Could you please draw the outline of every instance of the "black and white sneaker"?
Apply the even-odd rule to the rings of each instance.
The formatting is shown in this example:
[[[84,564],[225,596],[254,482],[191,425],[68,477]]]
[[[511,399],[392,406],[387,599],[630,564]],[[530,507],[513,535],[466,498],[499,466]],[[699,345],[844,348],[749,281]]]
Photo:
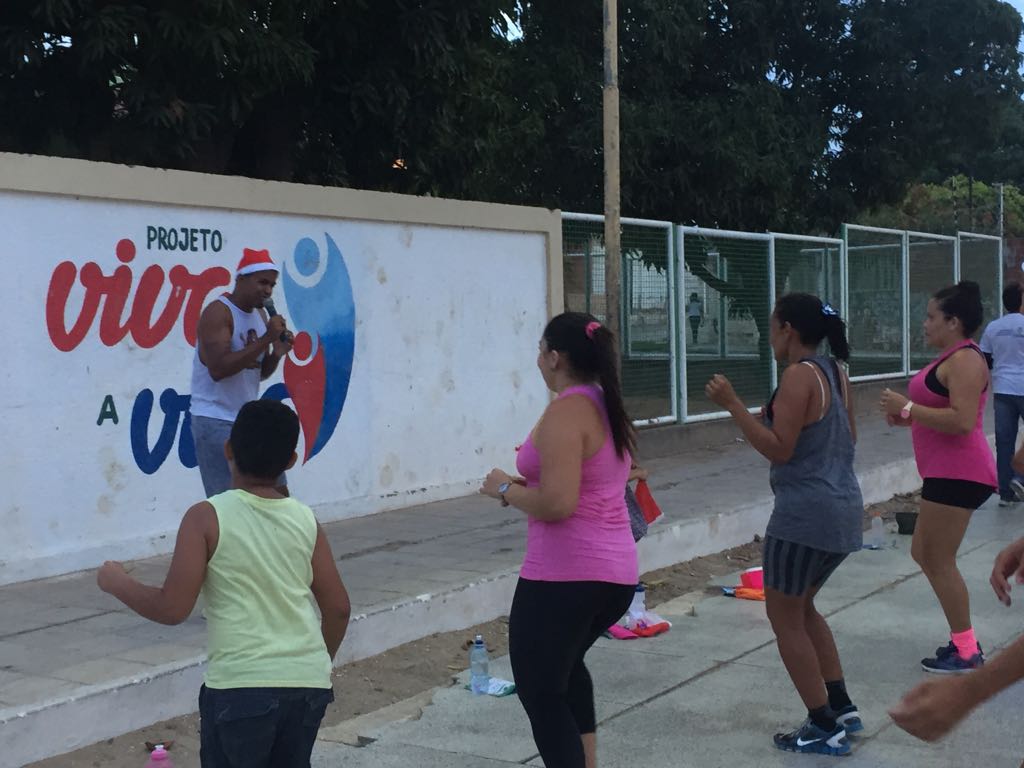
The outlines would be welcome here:
[[[778,733],[774,737],[774,745],[781,750],[799,753],[809,753],[839,756],[848,755],[851,750],[844,727],[838,724],[832,732],[827,732],[808,719],[797,729],[787,734]]]
[[[1017,501],[1024,501],[1024,483],[1020,479],[1014,478],[1009,481],[1009,486],[1012,493]]]

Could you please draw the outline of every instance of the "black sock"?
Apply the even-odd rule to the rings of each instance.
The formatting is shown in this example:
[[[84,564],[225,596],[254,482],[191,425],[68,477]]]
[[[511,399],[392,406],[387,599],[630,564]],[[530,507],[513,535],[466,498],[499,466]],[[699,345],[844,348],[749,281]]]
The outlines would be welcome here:
[[[832,710],[837,712],[848,706],[852,703],[846,690],[844,679],[840,679],[835,681],[825,682],[828,695],[829,705]]]
[[[827,704],[816,709],[808,711],[808,717],[816,726],[827,732],[833,731],[837,726],[834,712],[830,706]]]

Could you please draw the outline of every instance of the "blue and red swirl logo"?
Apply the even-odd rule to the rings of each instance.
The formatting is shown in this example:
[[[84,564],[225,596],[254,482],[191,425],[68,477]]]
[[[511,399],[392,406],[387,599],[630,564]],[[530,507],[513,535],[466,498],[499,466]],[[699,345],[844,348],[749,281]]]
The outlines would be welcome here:
[[[326,255],[312,238],[302,238],[295,247],[292,262],[283,264],[279,285],[283,288],[290,324],[296,333],[292,354],[284,362],[284,392],[273,386],[264,397],[289,396],[299,418],[304,444],[303,463],[317,455],[331,438],[340,418],[350,383],[354,355],[355,311],[351,280],[340,250],[332,238],[325,233]]]

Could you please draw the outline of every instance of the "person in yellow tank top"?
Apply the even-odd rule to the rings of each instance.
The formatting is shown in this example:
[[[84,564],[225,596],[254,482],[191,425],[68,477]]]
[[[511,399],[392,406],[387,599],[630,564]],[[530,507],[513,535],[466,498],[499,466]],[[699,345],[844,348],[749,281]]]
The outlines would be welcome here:
[[[275,489],[276,479],[295,463],[299,424],[295,413],[282,403],[262,399],[243,405],[224,448],[232,473],[232,489],[195,504],[186,513],[180,525],[170,568],[162,587],[145,586],[129,575],[120,563],[108,561],[97,572],[98,586],[147,619],[169,625],[182,623],[192,612],[200,591],[204,593],[208,631],[208,665],[199,699],[202,768],[231,768],[244,765],[309,766],[312,748],[326,707],[333,699],[330,668],[347,629],[351,607],[326,536],[309,507]],[[318,605],[322,618],[317,617],[312,600]]]

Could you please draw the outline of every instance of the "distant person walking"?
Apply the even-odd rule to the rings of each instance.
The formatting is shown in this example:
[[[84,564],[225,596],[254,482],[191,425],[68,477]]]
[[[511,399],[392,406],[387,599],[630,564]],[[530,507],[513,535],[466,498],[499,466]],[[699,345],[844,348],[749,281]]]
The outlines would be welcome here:
[[[703,313],[703,306],[697,293],[692,291],[687,306],[687,315],[693,344],[698,344],[698,339],[699,329],[702,323]]]
[[[846,733],[863,730],[860,713],[847,694],[843,671],[830,627],[813,603],[819,590],[848,554],[862,547],[863,499],[853,467],[856,432],[847,376],[834,359],[818,352],[821,342],[827,338],[832,356],[845,361],[850,357],[844,324],[833,309],[814,295],[794,293],[779,298],[771,317],[770,342],[776,361],[786,365],[777,388],[760,419],[749,412],[725,376],[715,375],[705,387],[710,400],[729,411],[751,446],[771,462],[770,480],[776,501],[765,533],[763,560],[766,608],[782,660],[806,708],[807,720],[792,732],[775,734],[774,745],[781,750],[842,756],[851,752]]]
[[[989,323],[983,334],[979,345],[992,371],[992,383],[997,457],[996,462],[1000,506],[1007,506],[1024,498],[1024,484],[1012,468],[1011,460],[1016,449],[1019,422],[1024,415],[1024,315],[1021,310],[1024,293],[1020,284],[1015,282],[1007,285],[1003,290],[1002,299],[1006,315]]]
[[[996,466],[983,429],[983,415],[990,376],[982,352],[970,337],[981,326],[983,311],[980,290],[975,282],[965,281],[938,291],[928,303],[924,329],[925,342],[941,351],[938,356],[909,382],[909,399],[887,388],[883,392],[880,403],[890,425],[911,426],[915,458],[923,483],[919,513],[910,551],[933,588],[950,628],[950,643],[937,649],[935,657],[922,659],[921,666],[927,672],[946,674],[966,672],[982,666],[984,658],[971,622],[969,594],[955,560],[973,512],[996,490]]]
[[[480,491],[526,513],[528,524],[526,553],[510,611],[509,650],[519,698],[529,718],[538,750],[547,768],[593,768],[596,764],[596,721],[593,685],[583,657],[595,641],[628,610],[638,579],[637,555],[624,494],[635,445],[634,431],[622,400],[613,334],[589,314],[569,312],[553,317],[543,332],[537,364],[546,385],[557,394],[519,450],[516,462],[520,478],[498,469],[491,470]]]

